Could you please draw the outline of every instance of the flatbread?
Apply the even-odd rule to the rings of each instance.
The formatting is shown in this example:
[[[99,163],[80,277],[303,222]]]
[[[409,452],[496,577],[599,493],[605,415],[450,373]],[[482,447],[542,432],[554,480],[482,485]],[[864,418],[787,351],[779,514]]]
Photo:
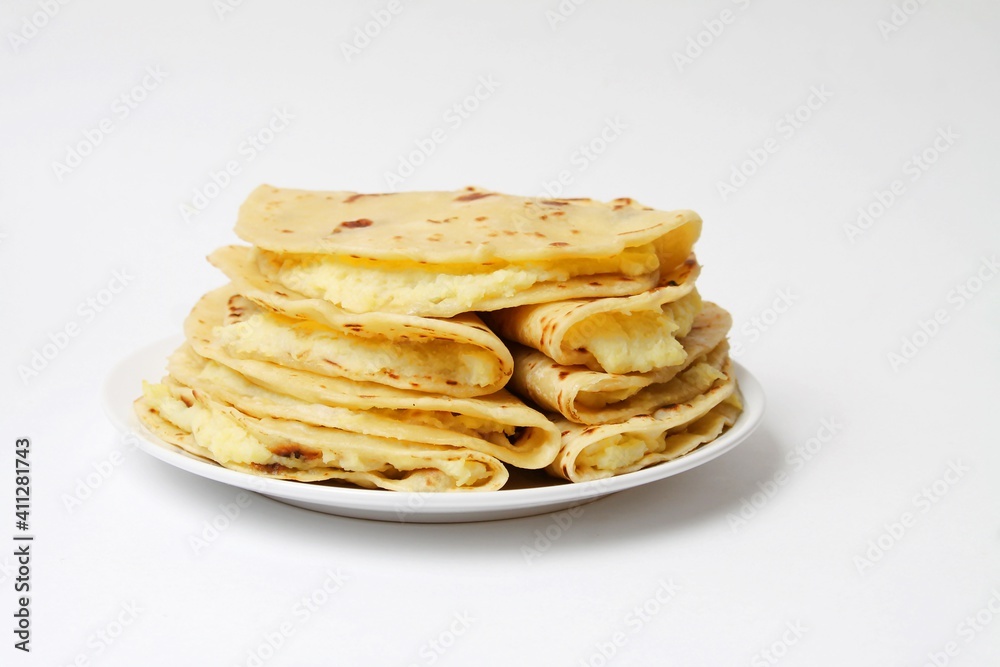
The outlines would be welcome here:
[[[438,317],[577,298],[639,294],[657,285],[661,273],[672,271],[688,257],[701,229],[701,219],[691,211],[656,211],[625,198],[606,203],[589,200],[533,199],[471,189],[453,192],[414,192],[364,195],[350,192],[317,192],[260,186],[241,206],[236,234],[255,245],[257,269],[271,280],[309,297],[324,299],[352,313],[383,312]]]
[[[736,380],[729,361],[724,368],[726,376],[705,393],[687,402],[668,406],[647,415],[637,416],[620,423],[585,426],[557,418],[555,422],[562,434],[562,448],[554,463],[546,468],[547,473],[575,482],[581,482],[621,475],[674,459],[714,439],[735,422],[742,408],[737,391]]]
[[[557,412],[570,421],[582,424],[598,424],[623,421],[635,416],[647,413],[661,406],[682,401],[693,392],[698,393],[719,374],[728,354],[726,335],[731,326],[731,317],[724,309],[710,302],[704,302],[702,310],[696,318],[690,332],[680,340],[686,358],[682,364],[656,369],[647,373],[615,374],[594,371],[582,366],[565,366],[555,362],[541,352],[517,345],[511,346],[515,361],[515,371],[510,386],[515,393],[530,399],[544,410]]]
[[[463,448],[481,452],[522,468],[537,469],[551,463],[559,447],[559,433],[547,418],[505,391],[483,398],[462,399],[397,390],[377,385],[336,380],[263,362],[241,361],[229,358],[215,349],[218,361],[200,356],[186,344],[171,356],[168,367],[170,377],[248,415],[259,418],[274,417],[392,440]]]
[[[693,211],[658,211],[626,198],[603,202],[587,199],[550,199],[519,197],[473,188],[449,192],[407,192],[374,194],[288,189],[261,184],[241,205],[235,231],[240,238],[261,248],[280,253],[323,254],[395,261],[422,261],[432,264],[478,263],[490,259],[518,262],[571,258],[614,257],[628,248],[653,243],[681,225],[690,225],[696,239],[701,220]],[[675,265],[685,259],[691,250],[676,258]]]
[[[397,334],[394,340],[378,334],[379,317],[373,314],[357,326],[370,327],[363,332],[342,322],[340,326],[328,326],[322,321],[302,319],[271,310],[243,296],[233,284],[208,293],[200,299],[185,322],[186,337],[215,341],[234,357],[271,362],[320,374],[451,396],[464,397],[493,393],[504,385],[513,367],[507,350],[493,335],[472,325],[465,327],[458,341],[452,338],[463,325],[452,323],[448,331],[437,326],[414,324],[407,334]],[[296,307],[301,315],[309,306],[290,306],[287,301],[272,301],[286,312]],[[259,302],[268,302],[267,298],[256,292]],[[310,314],[321,317],[320,307]]]
[[[270,417],[259,419],[216,401],[206,394],[167,378],[163,384],[144,386],[144,395],[134,403],[138,418],[154,435],[191,453],[232,469],[260,476],[309,482],[337,480],[363,487],[402,491],[486,491],[500,489],[508,478],[508,472],[499,460],[482,453],[455,447],[444,447],[375,437]]]
[[[434,392],[455,396],[473,396],[493,393],[505,385],[513,372],[513,360],[505,344],[473,313],[464,313],[450,319],[429,318],[389,313],[352,314],[324,300],[308,298],[270,280],[256,269],[251,248],[243,246],[226,246],[209,255],[209,261],[229,277],[236,292],[267,310],[295,319],[312,321],[323,325],[349,341],[350,359],[356,367],[365,366],[364,355],[374,355],[390,364],[374,373],[352,373],[347,376],[354,380],[379,382],[400,388]],[[424,348],[448,363],[433,363],[433,369],[419,370],[427,365],[428,355]],[[475,381],[462,381],[463,364],[469,371],[464,376],[474,376]]]
[[[693,255],[676,270],[661,275],[659,285],[641,294],[624,297],[576,299],[517,307],[483,314],[486,322],[502,337],[541,351],[555,362],[563,366],[582,365],[592,370],[618,374],[650,371],[656,368],[676,365],[684,361],[683,348],[675,341],[689,332],[692,320],[702,306],[694,286],[700,269]]]

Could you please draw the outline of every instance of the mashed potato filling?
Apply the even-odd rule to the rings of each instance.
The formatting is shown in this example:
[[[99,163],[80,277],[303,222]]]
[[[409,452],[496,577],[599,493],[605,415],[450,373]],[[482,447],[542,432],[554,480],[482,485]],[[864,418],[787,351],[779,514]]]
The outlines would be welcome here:
[[[351,449],[340,451],[323,447],[321,459],[312,459],[276,455],[241,423],[210,403],[191,399],[191,404],[174,394],[167,385],[144,383],[143,394],[150,405],[156,409],[161,417],[181,429],[190,432],[198,445],[209,451],[213,459],[221,463],[233,463],[247,465],[261,465],[278,464],[291,468],[305,469],[325,467],[335,467],[345,471],[385,473],[392,478],[405,477],[405,472],[423,470],[439,470],[449,477],[456,487],[473,486],[490,477],[490,471],[482,462],[442,457],[432,460],[416,455],[396,453],[389,455],[368,454]],[[288,443],[273,443],[280,446]]]
[[[422,264],[415,262],[373,260],[317,255],[279,255],[259,250],[259,266],[265,274],[290,288],[310,297],[325,299],[355,313],[380,311],[406,314],[417,310],[420,304],[445,304],[455,313],[477,310],[476,305],[490,299],[510,297],[539,283],[562,282],[578,276],[614,274],[630,277],[646,276],[659,269],[659,260],[652,243],[643,246],[625,249],[619,256],[602,258],[583,258],[510,264],[501,260],[480,264]]]
[[[664,453],[670,456],[686,453],[701,443],[716,438],[725,427],[713,410],[694,421],[659,433],[646,433],[638,432],[619,434],[594,442],[583,449],[577,457],[576,464],[578,472],[592,471],[612,475],[638,463],[646,456]],[[742,403],[737,393],[725,398],[722,404],[742,411]]]
[[[237,358],[265,361],[328,375],[376,379],[393,374],[403,381],[421,382],[429,378],[453,381],[464,386],[484,387],[494,384],[500,371],[496,356],[487,351],[446,340],[434,339],[421,342],[393,340],[383,337],[362,337],[343,332],[306,320],[299,320],[272,313],[258,312],[239,322],[219,326],[214,329],[214,337],[228,354]]]
[[[639,433],[627,433],[612,436],[589,445],[579,455],[576,462],[578,469],[589,469],[611,473],[640,461],[642,457],[655,450],[657,438]]]
[[[275,457],[259,440],[246,431],[244,427],[227,415],[197,401],[190,405],[174,395],[166,385],[144,383],[143,393],[148,402],[158,410],[161,417],[181,429],[191,433],[198,445],[208,450],[214,459],[220,462],[229,462],[245,464],[267,464]]]
[[[667,383],[660,391],[660,396],[664,404],[683,403],[705,392],[717,381],[726,377],[720,369],[710,363],[701,361],[693,364]],[[647,387],[631,387],[623,390],[599,392],[580,392],[575,399],[578,403],[589,408],[600,409],[628,399]]]
[[[678,339],[690,333],[695,318],[702,308],[701,299],[696,290],[674,302],[665,304],[658,310],[600,313],[585,319],[571,327],[565,336],[563,346],[568,349],[583,349],[589,351],[603,370],[609,373],[620,374],[635,372],[647,372],[657,368],[681,365],[688,356]]]

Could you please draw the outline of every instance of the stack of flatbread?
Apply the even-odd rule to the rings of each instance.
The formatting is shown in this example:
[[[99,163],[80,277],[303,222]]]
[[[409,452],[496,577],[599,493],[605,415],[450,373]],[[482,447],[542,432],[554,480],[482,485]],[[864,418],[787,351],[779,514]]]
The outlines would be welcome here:
[[[208,258],[231,282],[201,298],[185,323],[186,342],[170,357],[167,376],[158,384],[146,384],[135,409],[143,423],[160,438],[224,466],[254,474],[309,482],[331,480],[365,487],[409,491],[495,490],[505,485],[511,468],[541,469],[575,482],[628,472],[679,456],[719,436],[741,410],[725,338],[731,322],[726,311],[701,299],[694,284],[700,270],[691,250],[700,233],[701,219],[690,211],[659,212],[626,199],[611,201],[522,198],[470,188],[461,191],[372,194],[306,191],[260,186],[241,207],[235,232],[252,245],[222,247]]]

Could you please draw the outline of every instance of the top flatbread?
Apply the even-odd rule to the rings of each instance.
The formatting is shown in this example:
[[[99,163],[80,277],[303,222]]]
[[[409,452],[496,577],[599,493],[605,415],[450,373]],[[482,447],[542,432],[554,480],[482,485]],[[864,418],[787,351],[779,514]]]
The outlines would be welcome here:
[[[409,192],[378,194],[297,190],[261,185],[249,196],[240,209],[235,233],[248,242],[272,252],[341,255],[372,259],[421,261],[431,263],[477,263],[494,258],[510,262],[585,257],[613,257],[626,248],[652,243],[675,228],[688,224],[695,239],[700,231],[700,219],[692,210],[658,211],[624,198],[606,202],[583,199],[547,199],[519,197],[470,188],[449,192]],[[679,258],[682,262],[690,248]]]

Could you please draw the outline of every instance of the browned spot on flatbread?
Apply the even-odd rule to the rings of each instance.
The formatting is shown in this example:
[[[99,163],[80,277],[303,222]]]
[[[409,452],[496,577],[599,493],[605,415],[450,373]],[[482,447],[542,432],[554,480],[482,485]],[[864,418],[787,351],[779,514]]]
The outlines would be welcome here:
[[[448,380],[446,380],[446,384],[453,386],[458,384],[458,382],[454,380],[450,379]]]
[[[357,200],[364,197],[377,197],[386,196],[392,193],[373,193],[369,194],[361,193],[356,193],[343,200],[344,203],[352,203]]]
[[[274,455],[286,458],[290,458],[308,460],[312,460],[321,457],[321,452],[301,445],[296,443],[290,442],[275,446],[269,449]]]
[[[564,379],[569,376],[569,372],[567,371],[560,371],[558,374],[559,379]]]
[[[550,241],[549,246],[558,247],[564,247],[570,245],[566,242],[563,242],[559,241],[557,242],[551,242]]]
[[[294,230],[288,229],[280,229],[282,230],[278,230],[282,233],[293,233]]]
[[[387,376],[390,378],[394,380],[398,380],[400,376],[397,374],[393,372],[387,372]]]
[[[568,205],[568,201],[552,200],[544,200],[540,202],[545,205],[556,206],[564,206]]]
[[[471,201],[495,195],[493,193],[473,192],[468,193],[455,198],[455,201]]]
[[[189,408],[193,406],[193,401],[184,394],[181,394],[180,399],[185,405],[185,406]]]
[[[361,218],[361,219],[346,221],[340,223],[339,227],[346,228],[362,228],[370,226],[374,223],[372,220],[365,218]]]

